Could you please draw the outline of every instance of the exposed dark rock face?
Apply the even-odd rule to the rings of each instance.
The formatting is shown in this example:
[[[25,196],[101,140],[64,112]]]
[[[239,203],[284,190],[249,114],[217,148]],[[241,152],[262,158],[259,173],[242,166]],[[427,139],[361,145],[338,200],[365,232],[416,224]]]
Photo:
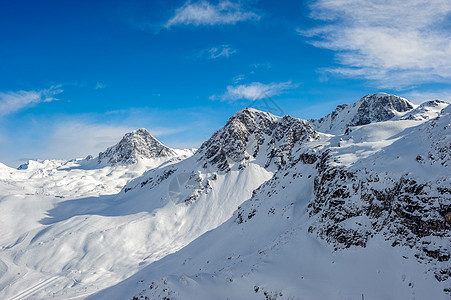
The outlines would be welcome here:
[[[265,157],[265,167],[269,167],[272,163],[279,168],[285,165],[291,158],[294,149],[304,142],[314,140],[319,138],[318,134],[307,121],[302,120],[288,116],[281,118],[268,113],[249,108],[245,108],[231,117],[223,128],[214,133],[212,137],[202,145],[196,154],[199,160],[206,160],[208,165],[216,166],[221,171],[225,171],[229,170],[232,164],[244,162],[252,157],[255,158],[262,155]]]
[[[357,126],[364,125],[377,122],[386,121],[396,116],[396,113],[401,113],[406,112],[414,108],[412,104],[405,99],[394,95],[380,94],[375,94],[371,95],[368,95],[364,97],[357,102],[359,104],[356,115],[354,116],[348,124],[348,126]]]
[[[172,149],[164,145],[156,139],[145,129],[139,129],[126,134],[119,143],[107,149],[106,151],[99,153],[98,162],[100,163],[105,162],[112,165],[121,164],[131,164],[136,163],[139,158],[152,158],[174,156],[177,154]]]
[[[451,156],[450,118],[451,112],[445,101],[433,100],[420,105],[405,118],[410,120],[427,119],[436,112],[438,108],[445,107],[438,116],[410,132],[400,143],[404,145],[413,145],[421,140],[422,152],[410,163],[433,166],[443,175],[430,179],[414,172],[396,176],[388,170],[378,171],[370,166],[378,161],[370,162],[372,158],[368,158],[364,168],[355,168],[337,165],[331,152],[326,150],[317,165],[318,174],[314,182],[314,199],[309,203],[308,214],[313,221],[308,231],[332,244],[338,249],[359,246],[365,247],[369,239],[380,233],[395,246],[407,246],[417,251],[415,257],[422,261],[433,261],[435,275],[438,280],[446,280],[451,274],[449,263],[451,251],[451,179],[443,167],[448,167]],[[371,102],[390,108],[390,110],[376,109],[381,116],[379,120],[390,118],[391,113],[383,114],[394,110],[399,111],[410,109],[409,105],[387,95]],[[353,120],[350,124],[357,125],[368,123],[368,101],[371,97],[367,96],[358,101],[363,103],[357,111],[366,111]],[[390,159],[382,154],[379,154],[380,159]]]
[[[382,93],[378,93],[365,96],[353,104],[346,104],[340,105],[331,113],[320,119],[311,119],[309,121],[316,130],[327,133],[343,133],[349,126],[357,126],[389,120],[401,114],[412,110],[414,107],[408,100],[394,95],[390,95]]]
[[[449,189],[451,185],[451,179],[446,177],[436,181],[417,181],[413,176],[406,174],[398,178],[386,173],[379,173],[369,169],[357,170],[350,170],[340,167],[333,167],[326,162],[324,165],[318,164],[319,169],[314,186],[315,199],[310,203],[308,209],[310,217],[315,220],[309,229],[310,232],[334,245],[338,249],[353,246],[360,246],[365,247],[369,239],[380,232],[393,246],[400,245],[418,249],[417,259],[436,260],[440,266],[435,272],[438,281],[447,279],[451,271],[449,264],[440,264],[440,262],[448,262],[450,258],[451,231],[451,219],[446,217],[451,214],[451,193]],[[434,237],[438,237],[446,243],[437,243]]]
[[[226,172],[235,164],[239,164],[239,170],[246,167],[246,162],[254,159],[263,167],[273,166],[274,176],[254,190],[250,199],[239,206],[231,220],[244,231],[247,226],[269,222],[280,225],[281,237],[270,242],[268,247],[259,249],[258,255],[263,257],[271,250],[290,240],[292,232],[308,227],[309,234],[327,242],[337,251],[344,251],[351,247],[367,247],[372,242],[380,242],[393,247],[400,247],[404,259],[413,259],[427,266],[427,270],[433,273],[438,281],[451,280],[451,178],[448,167],[451,160],[451,110],[444,101],[435,100],[424,103],[416,108],[404,98],[386,94],[366,95],[352,105],[340,105],[334,112],[319,120],[313,120],[314,126],[305,121],[289,117],[278,118],[270,114],[250,109],[244,109],[236,114],[201,147],[195,156],[202,167],[210,170]],[[404,120],[421,121],[403,131],[376,151],[369,150],[364,136],[361,141],[351,142],[348,150],[336,143],[349,126],[358,126],[388,120],[409,123]],[[252,292],[263,293],[268,299],[274,295],[266,291],[263,286],[255,285]],[[341,158],[343,154],[352,156],[365,150],[369,153],[343,162]],[[331,130],[339,136],[321,135],[313,128]],[[199,191],[208,190],[208,185],[196,187]],[[186,202],[195,201],[197,195],[193,194]],[[384,126],[376,125],[374,130],[383,130]],[[372,130],[371,126],[363,129]],[[348,133],[355,129],[348,128]]]

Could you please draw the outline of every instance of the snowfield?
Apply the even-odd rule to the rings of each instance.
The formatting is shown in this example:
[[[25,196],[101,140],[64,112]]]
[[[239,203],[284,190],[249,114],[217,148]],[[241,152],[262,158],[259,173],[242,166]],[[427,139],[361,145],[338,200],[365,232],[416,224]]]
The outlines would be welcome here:
[[[353,104],[340,106],[323,119],[305,121],[287,116],[281,117],[249,108],[239,111],[196,151],[171,149],[163,145],[143,129],[129,133],[116,145],[94,157],[65,161],[31,161],[15,170],[0,163],[0,299],[7,299],[389,299],[451,299],[451,165],[451,109],[446,102],[437,100],[415,105],[400,97],[380,93],[366,96]]]

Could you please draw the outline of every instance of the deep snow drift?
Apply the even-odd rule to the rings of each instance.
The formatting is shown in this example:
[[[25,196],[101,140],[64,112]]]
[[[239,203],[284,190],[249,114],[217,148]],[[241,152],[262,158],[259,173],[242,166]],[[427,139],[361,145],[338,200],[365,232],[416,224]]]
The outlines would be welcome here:
[[[362,295],[367,299],[449,299],[451,270],[449,266],[450,250],[451,198],[450,194],[451,112],[447,102],[435,100],[417,106],[400,97],[380,93],[366,96],[351,105],[342,105],[323,119],[305,121],[287,116],[282,118],[247,107],[237,113],[193,154],[188,150],[181,152],[164,146],[146,132],[135,131],[95,159],[88,160],[32,162],[17,171],[0,164],[0,211],[2,215],[0,250],[0,298],[84,298],[94,293],[91,299],[165,299],[361,299]]]

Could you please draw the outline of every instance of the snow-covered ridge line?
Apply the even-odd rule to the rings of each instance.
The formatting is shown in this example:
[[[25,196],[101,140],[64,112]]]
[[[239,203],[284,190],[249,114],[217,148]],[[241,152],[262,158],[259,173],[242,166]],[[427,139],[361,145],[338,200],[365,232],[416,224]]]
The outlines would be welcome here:
[[[202,236],[180,251],[153,264],[117,286],[97,294],[93,297],[107,298],[114,294],[128,297],[158,299],[172,299],[221,297],[255,299],[286,299],[301,297],[308,299],[358,298],[362,295],[377,299],[393,298],[448,299],[450,278],[449,259],[451,212],[451,196],[447,187],[451,181],[448,163],[451,151],[450,118],[447,102],[431,101],[418,107],[352,126],[348,126],[335,136],[319,134],[319,140],[311,140],[303,144],[271,178],[254,191],[251,198],[242,205],[226,223]],[[355,119],[365,120],[365,116],[361,115]]]
[[[153,299],[208,299],[221,297],[255,299],[282,299],[301,297],[308,299],[365,298],[393,298],[441,299],[448,296],[442,291],[449,283],[446,254],[449,236],[449,166],[451,144],[448,103],[432,100],[417,107],[393,95],[377,94],[367,96],[335,114],[324,133],[314,128],[317,124],[288,116],[281,117],[250,108],[239,110],[192,155],[170,156],[181,152],[163,145],[144,130],[132,131],[116,145],[103,152],[101,162],[96,158],[82,160],[34,162],[23,171],[0,166],[0,250],[0,298],[27,297],[64,299],[74,297],[82,298],[132,277],[116,286],[92,297],[100,299],[146,297]]]
[[[393,95],[382,93],[378,93],[376,94],[370,94],[365,96],[353,104],[344,104],[340,105],[332,112],[326,116],[320,119],[310,119],[309,121],[315,129],[321,132],[336,134],[343,133],[348,127],[364,125],[376,122],[386,121],[395,117],[400,116],[416,107],[406,99]]]

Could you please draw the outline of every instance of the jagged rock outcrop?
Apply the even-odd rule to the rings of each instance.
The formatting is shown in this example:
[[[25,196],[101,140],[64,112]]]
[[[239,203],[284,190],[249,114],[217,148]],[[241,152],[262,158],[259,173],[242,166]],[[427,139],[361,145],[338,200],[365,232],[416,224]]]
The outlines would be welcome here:
[[[206,161],[205,168],[208,165],[214,165],[221,171],[228,171],[233,163],[242,163],[245,167],[245,161],[250,159],[259,157],[263,159],[265,168],[273,165],[279,168],[285,165],[291,158],[294,149],[304,142],[314,140],[319,138],[318,134],[307,121],[287,116],[281,118],[268,113],[249,108],[245,108],[231,117],[223,128],[214,133],[212,137],[201,146],[196,155],[198,159]]]
[[[379,93],[375,94],[370,94],[365,96],[353,104],[346,104],[340,105],[331,113],[320,119],[312,119],[308,120],[316,130],[320,132],[337,134],[339,133],[343,133],[348,127],[364,125],[377,122],[386,121],[398,116],[400,116],[413,109],[414,109],[414,105],[404,98],[383,93]]]
[[[135,163],[140,159],[175,156],[176,152],[172,149],[164,145],[155,138],[145,129],[139,129],[125,134],[119,143],[110,147],[103,152],[99,153],[98,160],[99,163],[107,163],[112,165],[121,164],[131,164]]]
[[[339,249],[355,246],[365,247],[369,239],[378,234],[382,234],[394,246],[407,246],[416,250],[415,257],[421,261],[431,261],[436,278],[440,281],[448,279],[451,275],[449,264],[451,252],[451,179],[448,167],[451,150],[450,122],[451,116],[449,109],[444,109],[439,117],[424,124],[392,146],[398,150],[400,145],[410,145],[421,139],[422,145],[417,156],[405,154],[411,167],[406,168],[406,173],[398,175],[389,169],[381,170],[373,168],[385,160],[389,161],[393,159],[390,155],[390,147],[382,154],[367,158],[364,168],[337,166],[329,152],[324,152],[321,162],[317,164],[318,173],[314,182],[314,199],[309,203],[308,210],[310,218],[314,220],[308,231],[329,242]],[[419,165],[429,165],[435,172],[434,177],[425,177],[409,170],[421,169]]]
[[[224,127],[214,133],[210,139],[205,142],[189,161],[184,162],[190,166],[182,169],[178,164],[161,169],[150,171],[145,178],[140,178],[138,182],[133,181],[124,188],[124,194],[138,187],[153,189],[165,182],[169,182],[170,198],[177,203],[192,204],[204,194],[208,194],[212,190],[212,185],[217,179],[218,175],[224,174],[233,169],[241,172],[251,164],[257,169],[266,169],[263,173],[273,172],[282,167],[292,160],[294,154],[301,146],[305,142],[319,139],[319,135],[306,121],[288,116],[280,117],[251,108],[245,108],[233,115],[226,123]],[[260,181],[268,175],[256,174],[255,180]],[[180,196],[180,189],[185,192]]]
[[[227,222],[194,241],[177,253],[161,260],[128,282],[137,298],[188,297],[199,288],[234,298],[227,290],[231,285],[249,298],[257,296],[288,298],[301,295],[315,284],[322,289],[324,282],[336,283],[333,291],[340,290],[339,296],[356,295],[356,281],[360,277],[359,289],[368,291],[381,281],[399,294],[397,298],[415,297],[425,299],[429,291],[439,300],[444,293],[450,293],[451,200],[449,163],[451,146],[450,113],[445,102],[433,101],[418,107],[399,97],[383,94],[367,95],[354,104],[343,106],[324,119],[323,125],[326,130],[316,130],[307,122],[286,116],[282,118],[251,109],[244,109],[236,114],[204,144],[190,162],[150,172],[142,186],[155,190],[168,183],[169,193],[189,190],[176,204],[190,204],[189,211],[201,203],[211,204],[214,196],[222,203],[235,199],[228,194],[244,187],[240,184],[257,174],[253,170],[271,174],[254,187]],[[238,177],[247,173],[251,175],[241,182],[235,181],[226,189],[220,189],[224,179]],[[354,279],[346,295],[341,289],[349,283],[339,281],[343,274],[352,274]],[[276,277],[293,285],[281,285],[273,281]],[[182,189],[170,189],[173,182],[181,184]],[[199,222],[203,221],[211,210],[200,215]],[[165,203],[164,194],[158,203]],[[330,272],[336,272],[334,276],[327,278]],[[323,298],[337,298],[335,294]],[[310,262],[317,255],[320,259]]]
[[[435,181],[421,181],[407,174],[399,178],[385,174],[380,174],[368,169],[355,171],[329,166],[321,170],[315,180],[315,198],[309,205],[309,215],[316,220],[309,228],[310,232],[334,245],[338,249],[347,248],[351,246],[358,246],[365,247],[369,239],[380,232],[393,246],[400,245],[418,249],[417,259],[434,259],[440,267],[434,271],[438,280],[446,280],[451,274],[451,269],[441,262],[449,262],[451,238],[450,234],[451,222],[449,216],[451,212],[451,192],[449,188],[451,179],[445,177]]]

